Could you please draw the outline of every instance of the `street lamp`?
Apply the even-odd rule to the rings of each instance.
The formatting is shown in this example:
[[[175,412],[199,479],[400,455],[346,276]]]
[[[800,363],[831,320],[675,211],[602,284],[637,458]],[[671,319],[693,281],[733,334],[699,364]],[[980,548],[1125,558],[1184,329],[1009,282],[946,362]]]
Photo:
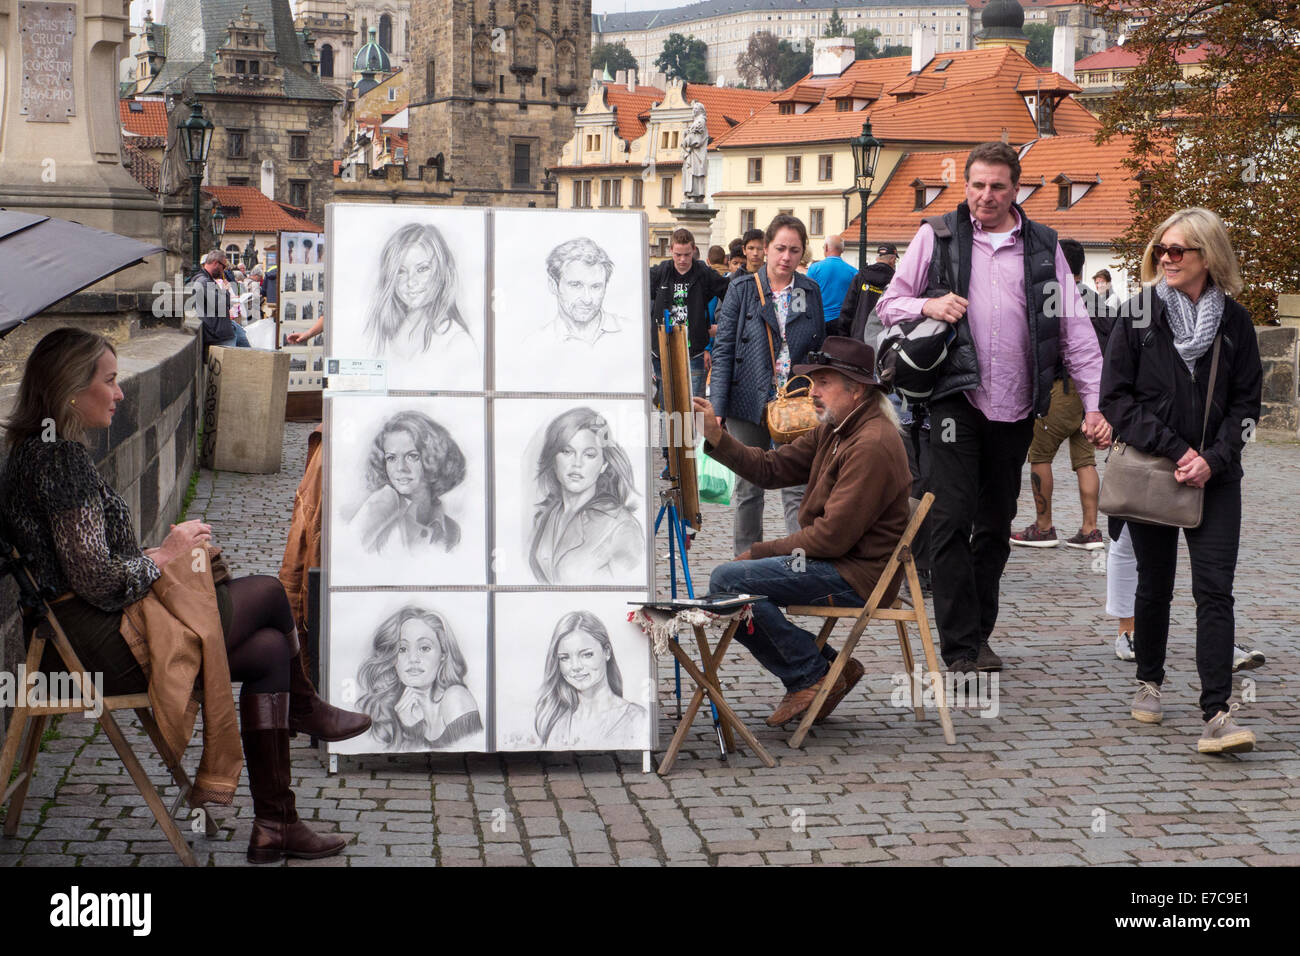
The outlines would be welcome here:
[[[214,131],[213,123],[204,116],[201,105],[196,101],[192,105],[192,114],[180,124],[182,147],[185,161],[190,167],[193,197],[192,253],[194,270],[198,269],[200,254],[200,197],[201,185]]]
[[[866,269],[867,206],[880,152],[883,144],[872,135],[870,120],[864,122],[861,135],[852,139],[851,144],[855,166],[855,183],[861,202],[859,254],[859,271]]]
[[[221,238],[224,236],[227,218],[219,204],[217,205],[211,217],[213,233],[219,247]]]

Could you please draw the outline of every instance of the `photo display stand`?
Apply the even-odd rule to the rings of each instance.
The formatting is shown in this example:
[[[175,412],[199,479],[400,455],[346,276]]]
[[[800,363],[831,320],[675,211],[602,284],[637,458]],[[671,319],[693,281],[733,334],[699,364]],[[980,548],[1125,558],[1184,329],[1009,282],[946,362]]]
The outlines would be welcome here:
[[[328,283],[326,278],[328,250],[323,233],[280,231],[277,238],[277,262],[276,349],[290,354],[290,369],[286,402],[286,418],[298,421],[316,421],[322,417],[323,335],[310,341],[291,346],[286,340],[288,335],[308,331],[325,308]]]
[[[327,379],[325,384],[323,560],[323,681],[329,701],[370,714],[374,727],[359,738],[326,745],[332,772],[339,755],[524,751],[640,751],[646,773],[657,735],[657,674],[652,648],[627,611],[654,595],[647,229],[643,213],[354,204],[330,204],[326,212]],[[336,262],[347,267],[348,281],[334,281]]]

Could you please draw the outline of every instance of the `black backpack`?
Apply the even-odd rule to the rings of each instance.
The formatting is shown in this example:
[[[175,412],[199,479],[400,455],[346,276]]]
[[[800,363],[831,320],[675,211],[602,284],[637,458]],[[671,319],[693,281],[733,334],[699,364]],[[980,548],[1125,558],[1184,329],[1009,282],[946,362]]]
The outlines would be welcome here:
[[[924,402],[930,397],[938,381],[940,370],[957,335],[955,324],[923,317],[889,326],[880,336],[876,345],[878,378],[887,388],[900,394],[910,403]],[[955,290],[957,283],[951,253],[952,235],[941,215],[924,219],[932,226],[936,241],[934,254],[943,255],[950,291]]]

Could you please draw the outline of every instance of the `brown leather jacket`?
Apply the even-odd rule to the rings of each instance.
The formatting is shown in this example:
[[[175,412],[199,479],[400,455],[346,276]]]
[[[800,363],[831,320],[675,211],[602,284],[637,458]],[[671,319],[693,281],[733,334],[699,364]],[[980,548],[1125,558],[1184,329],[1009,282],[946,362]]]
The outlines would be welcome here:
[[[322,505],[323,489],[323,457],[321,453],[322,426],[318,425],[308,438],[308,454],[304,475],[297,488],[291,524],[280,571],[278,576],[288,598],[299,633],[305,634],[310,617],[308,595],[308,570],[321,566]]]

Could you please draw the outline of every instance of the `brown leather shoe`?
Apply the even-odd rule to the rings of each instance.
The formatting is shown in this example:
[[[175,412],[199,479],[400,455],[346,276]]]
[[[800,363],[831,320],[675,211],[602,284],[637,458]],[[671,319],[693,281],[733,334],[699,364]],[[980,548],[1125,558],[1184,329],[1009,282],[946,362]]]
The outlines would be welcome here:
[[[347,844],[347,838],[336,834],[318,834],[306,823],[300,820],[287,824],[280,821],[257,818],[254,823],[247,852],[247,859],[254,864],[277,862],[286,857],[302,859],[319,859],[338,854]]]
[[[819,724],[825,721],[836,707],[860,680],[864,673],[865,669],[863,665],[855,659],[849,658],[844,667],[841,676],[844,687],[842,691],[833,690],[828,696],[813,723]]]
[[[299,652],[290,664],[290,703],[288,725],[291,735],[302,732],[321,740],[332,742],[342,741],[358,736],[370,728],[372,721],[368,715],[335,707],[319,697],[307,674],[303,656]]]
[[[825,675],[821,680],[807,688],[786,695],[767,721],[770,726],[780,726],[802,715],[812,703],[826,678]],[[841,698],[848,692],[844,674],[841,674],[839,679],[831,690],[831,698],[838,693]]]

